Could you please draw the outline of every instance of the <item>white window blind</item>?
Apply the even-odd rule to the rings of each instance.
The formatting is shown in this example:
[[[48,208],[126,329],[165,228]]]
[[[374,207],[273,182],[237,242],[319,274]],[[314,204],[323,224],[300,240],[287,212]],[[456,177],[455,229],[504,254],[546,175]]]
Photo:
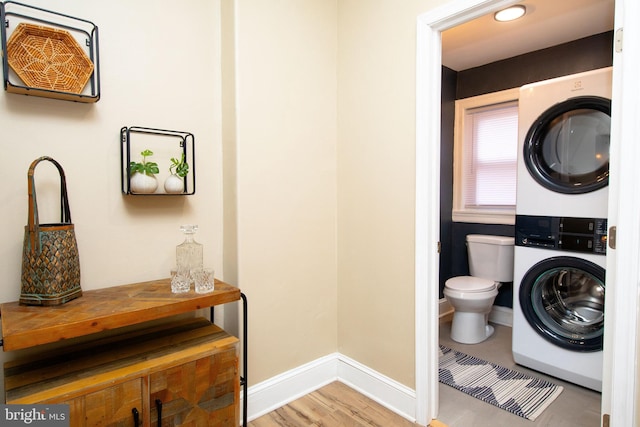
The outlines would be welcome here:
[[[453,201],[452,221],[500,224],[514,224],[515,219],[518,131],[518,107],[519,89],[516,88],[462,99],[455,101]]]
[[[516,200],[516,179],[518,126],[517,103],[507,103],[494,106],[475,109],[468,111],[469,118],[466,122],[471,128],[470,132],[464,132],[471,137],[465,142],[464,165],[465,176],[464,191],[464,208],[514,209]]]

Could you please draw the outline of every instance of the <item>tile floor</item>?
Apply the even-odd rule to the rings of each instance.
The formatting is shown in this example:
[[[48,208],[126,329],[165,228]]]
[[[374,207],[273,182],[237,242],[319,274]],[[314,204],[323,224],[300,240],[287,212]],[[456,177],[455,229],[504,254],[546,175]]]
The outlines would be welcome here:
[[[563,386],[564,390],[558,398],[533,422],[492,406],[443,384],[439,384],[439,411],[438,420],[450,427],[494,427],[498,426],[525,427],[547,426],[552,427],[600,427],[600,393],[556,379],[515,364],[511,354],[511,328],[495,324],[496,333],[483,343],[472,345],[461,344],[451,340],[449,336],[451,325],[450,320],[442,320],[440,324],[440,343],[446,346],[514,370],[526,372]]]

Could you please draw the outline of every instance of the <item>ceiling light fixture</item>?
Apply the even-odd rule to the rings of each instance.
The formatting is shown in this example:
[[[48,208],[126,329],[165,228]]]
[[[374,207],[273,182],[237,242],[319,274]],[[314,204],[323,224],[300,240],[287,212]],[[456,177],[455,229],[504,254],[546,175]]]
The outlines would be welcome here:
[[[525,6],[521,5],[516,5],[499,11],[494,14],[494,19],[501,22],[511,21],[519,18],[523,16],[526,12]]]

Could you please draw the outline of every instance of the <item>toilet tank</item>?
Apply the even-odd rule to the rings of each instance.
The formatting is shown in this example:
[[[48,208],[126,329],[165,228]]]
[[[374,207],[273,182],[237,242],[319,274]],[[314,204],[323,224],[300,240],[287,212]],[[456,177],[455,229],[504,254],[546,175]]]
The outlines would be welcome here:
[[[475,234],[471,234],[466,237],[469,262],[469,268],[471,276],[483,278],[501,282],[513,282],[514,254],[514,237]]]

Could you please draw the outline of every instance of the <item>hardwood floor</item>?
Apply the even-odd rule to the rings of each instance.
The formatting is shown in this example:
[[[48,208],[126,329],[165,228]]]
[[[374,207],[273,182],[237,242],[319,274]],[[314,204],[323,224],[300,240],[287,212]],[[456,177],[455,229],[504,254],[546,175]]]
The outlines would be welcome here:
[[[548,426],[559,427],[596,427],[600,425],[600,393],[577,386],[516,365],[511,356],[511,328],[495,325],[496,333],[484,343],[473,345],[465,345],[453,342],[449,337],[451,320],[440,323],[440,342],[447,346],[501,365],[511,369],[520,370],[564,386],[564,392],[533,422],[509,413],[465,394],[443,384],[439,385],[439,419],[432,421],[431,427],[494,427],[498,426],[523,427]],[[298,427],[314,426],[331,427],[356,427],[369,426],[392,427],[417,426],[414,424],[340,382],[334,382],[322,388],[248,423],[248,427],[266,427],[275,426]]]
[[[284,406],[248,423],[248,427],[268,427],[275,426],[298,427],[314,426],[331,427],[358,427],[365,426],[394,427],[415,426],[415,424],[389,410],[344,384],[340,382],[333,382]]]

